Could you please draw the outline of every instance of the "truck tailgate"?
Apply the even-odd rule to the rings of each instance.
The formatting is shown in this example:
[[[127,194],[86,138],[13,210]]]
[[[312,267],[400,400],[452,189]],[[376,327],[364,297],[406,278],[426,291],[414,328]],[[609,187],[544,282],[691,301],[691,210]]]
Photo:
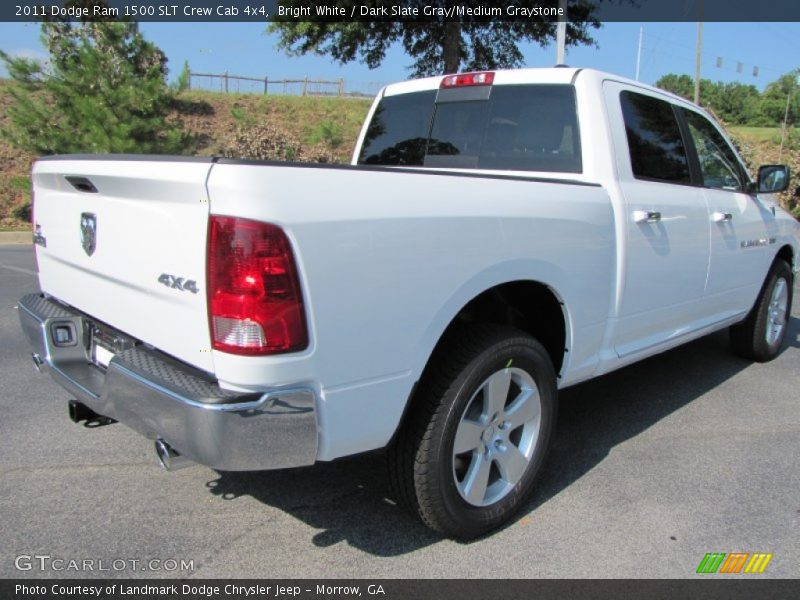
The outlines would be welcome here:
[[[125,333],[206,371],[213,371],[209,334],[205,282],[208,201],[206,181],[212,163],[211,159],[174,159],[110,156],[105,158],[60,157],[38,161],[33,168],[34,222],[40,286],[42,291]]]

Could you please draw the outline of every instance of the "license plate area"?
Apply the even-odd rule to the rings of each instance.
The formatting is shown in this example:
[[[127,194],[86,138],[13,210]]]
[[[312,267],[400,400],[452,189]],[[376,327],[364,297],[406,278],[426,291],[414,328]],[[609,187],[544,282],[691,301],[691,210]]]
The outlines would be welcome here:
[[[91,362],[102,369],[107,369],[110,362],[116,354],[123,351],[135,347],[136,341],[103,324],[92,322],[88,324],[89,336],[89,357]]]
[[[114,357],[115,353],[112,349],[108,348],[98,341],[94,341],[92,348],[92,362],[96,365],[102,368],[107,368],[112,358]]]

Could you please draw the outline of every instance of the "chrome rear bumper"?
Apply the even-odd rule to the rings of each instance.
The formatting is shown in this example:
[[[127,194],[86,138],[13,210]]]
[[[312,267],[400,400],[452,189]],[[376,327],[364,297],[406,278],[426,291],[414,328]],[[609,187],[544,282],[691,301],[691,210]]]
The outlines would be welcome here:
[[[312,389],[304,387],[282,388],[261,393],[241,394],[224,391],[207,374],[177,361],[155,350],[139,345],[117,352],[105,370],[91,362],[84,337],[90,317],[37,294],[22,297],[19,303],[21,325],[32,345],[34,362],[40,371],[48,371],[54,380],[78,400],[100,415],[115,419],[151,439],[163,439],[183,455],[195,462],[221,470],[262,470],[309,465],[315,463],[317,451],[316,395]],[[76,342],[66,345],[56,337],[58,327],[72,328]]]

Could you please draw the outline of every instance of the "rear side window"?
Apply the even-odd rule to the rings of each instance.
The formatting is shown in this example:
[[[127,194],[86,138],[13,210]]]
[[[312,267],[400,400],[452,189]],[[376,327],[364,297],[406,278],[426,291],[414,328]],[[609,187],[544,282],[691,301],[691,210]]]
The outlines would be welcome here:
[[[433,90],[421,92],[384,97],[380,102],[373,116],[365,136],[359,161],[360,164],[422,166],[437,92]]]
[[[652,97],[623,90],[620,96],[633,173],[636,178],[684,184],[691,183],[688,159],[678,123],[671,104]]]
[[[429,129],[425,132],[424,143],[420,148],[417,137],[396,135],[407,138],[405,144],[411,151],[386,151],[386,147],[375,143],[380,137],[370,138],[370,131],[399,120],[398,104],[385,102],[402,96],[385,98],[379,106],[379,120],[371,122],[359,162],[366,164],[421,166],[440,168],[467,168],[579,173],[582,169],[579,133],[574,88],[569,85],[500,85],[492,88],[487,98],[475,99],[475,95],[440,94],[437,103],[432,98],[426,110],[418,104],[418,112],[429,117]],[[408,98],[431,92],[404,94]]]

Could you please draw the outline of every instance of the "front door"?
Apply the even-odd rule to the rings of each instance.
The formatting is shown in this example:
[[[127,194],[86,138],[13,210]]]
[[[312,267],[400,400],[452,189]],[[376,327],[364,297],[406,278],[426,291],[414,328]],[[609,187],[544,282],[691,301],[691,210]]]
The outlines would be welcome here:
[[[734,150],[713,123],[697,111],[678,108],[692,140],[691,149],[695,153],[702,183],[709,208],[710,246],[709,272],[706,293],[710,303],[715,307],[717,320],[722,320],[749,310],[754,303],[775,252],[773,245],[777,235],[774,213],[754,195],[747,193],[748,177]]]

